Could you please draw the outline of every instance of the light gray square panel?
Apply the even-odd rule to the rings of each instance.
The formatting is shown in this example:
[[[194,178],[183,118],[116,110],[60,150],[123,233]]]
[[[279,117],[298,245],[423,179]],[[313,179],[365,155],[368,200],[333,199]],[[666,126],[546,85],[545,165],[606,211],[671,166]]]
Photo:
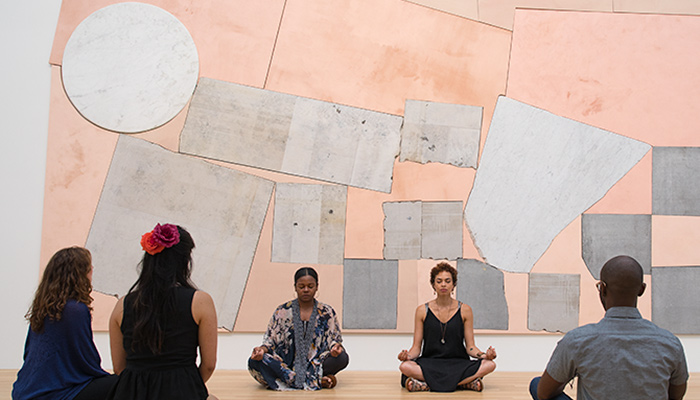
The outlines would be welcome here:
[[[507,330],[509,320],[508,307],[505,296],[504,277],[503,272],[492,266],[473,259],[457,259],[458,276],[457,285],[457,299],[467,304],[472,308],[474,320],[473,329],[486,329]]]
[[[529,286],[528,295],[529,299],[528,310],[528,329],[535,331],[544,330],[551,332],[566,332],[579,326],[580,275],[567,274],[529,274]]]
[[[700,267],[696,266],[688,267],[652,267],[652,321],[661,327],[670,331],[675,334],[700,334],[700,299],[697,294],[700,287]]]
[[[344,257],[345,223],[347,196],[347,187],[341,186],[287,183],[278,183],[276,187],[273,228],[272,257],[272,262],[324,264],[342,265]]]
[[[659,215],[671,215],[700,216],[700,157],[700,147],[654,147],[653,152],[652,193],[652,213]]]
[[[384,221],[384,248],[383,255],[385,259],[409,260],[416,260],[421,258],[422,202],[384,202],[383,207],[385,216]]]
[[[645,274],[651,273],[651,215],[587,214],[583,214],[581,227],[582,247],[582,254],[584,262],[595,279],[600,279],[600,272],[605,262],[618,255],[627,255],[636,259],[641,265]]]
[[[430,258],[437,259],[454,259],[462,257],[463,236],[462,201],[457,201],[451,202],[448,201],[444,202],[422,202],[422,245],[421,254],[424,259]]]
[[[344,264],[343,279],[343,312],[342,323],[344,329],[395,329],[397,325],[398,265],[398,261],[393,260],[346,259]]]
[[[155,144],[128,136],[120,136],[90,230],[86,246],[92,251],[95,268],[93,283],[96,290],[104,293],[123,296],[137,278],[137,266],[143,255],[140,243],[141,236],[152,229],[157,223],[171,223],[183,226],[190,232],[196,245],[193,254],[192,278],[195,284],[213,297],[217,308],[219,325],[229,330],[233,328],[274,185],[271,181],[180,154],[170,152]]]
[[[404,122],[401,133],[402,134],[400,161],[411,161],[423,163],[436,162],[454,165],[458,167],[476,167],[478,155],[483,109],[482,107],[457,104],[449,104],[415,100],[407,100],[404,109]]]

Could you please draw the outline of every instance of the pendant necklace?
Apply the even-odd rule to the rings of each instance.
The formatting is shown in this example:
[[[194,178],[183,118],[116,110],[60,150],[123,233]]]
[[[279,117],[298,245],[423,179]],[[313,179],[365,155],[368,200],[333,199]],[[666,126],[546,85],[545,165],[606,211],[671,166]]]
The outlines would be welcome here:
[[[445,343],[446,323],[443,323],[442,321],[438,321],[440,322],[441,330],[441,343],[444,344],[446,344]]]

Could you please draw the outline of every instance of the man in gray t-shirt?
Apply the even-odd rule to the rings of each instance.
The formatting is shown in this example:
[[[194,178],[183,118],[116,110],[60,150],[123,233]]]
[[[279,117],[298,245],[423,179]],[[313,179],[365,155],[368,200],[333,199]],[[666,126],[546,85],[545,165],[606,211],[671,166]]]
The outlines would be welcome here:
[[[627,399],[681,399],[685,393],[688,377],[685,355],[679,339],[669,332],[642,318],[637,308],[637,298],[643,294],[646,286],[643,282],[643,270],[636,260],[627,256],[617,256],[606,262],[601,271],[601,280],[597,284],[601,302],[606,312],[605,316],[600,322],[579,327],[567,333],[557,345],[541,378],[536,378],[531,382],[530,391],[534,400],[557,399],[571,399],[563,391],[565,384],[575,377],[579,376],[577,395],[578,400]]]

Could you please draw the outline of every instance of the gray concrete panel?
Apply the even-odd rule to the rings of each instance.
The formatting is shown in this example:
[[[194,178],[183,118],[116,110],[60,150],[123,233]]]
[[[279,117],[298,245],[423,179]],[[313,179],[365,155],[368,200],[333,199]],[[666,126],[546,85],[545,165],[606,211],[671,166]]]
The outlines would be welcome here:
[[[384,202],[383,207],[385,216],[384,221],[384,246],[383,255],[384,259],[411,260],[416,260],[421,258],[422,202]]]
[[[423,163],[436,162],[454,165],[458,167],[476,167],[477,163],[483,111],[483,107],[455,104],[450,104],[413,100],[407,100],[404,109],[404,122],[401,133],[402,137],[401,146],[400,161],[411,161]]]
[[[700,301],[697,294],[700,286],[700,266],[692,266],[688,267],[652,267],[652,321],[659,326],[676,334],[688,334],[695,335],[700,334]]]
[[[474,329],[484,329],[507,330],[509,323],[508,305],[505,296],[504,273],[492,266],[473,259],[457,259],[458,276],[457,285],[457,299],[471,306],[474,319]]]
[[[296,100],[296,96],[273,92],[207,78],[200,78],[190,104],[185,124],[181,133],[179,152],[277,171],[281,168]]]
[[[344,257],[345,216],[347,197],[347,188],[342,186],[286,183],[278,183],[276,187],[273,228],[272,253],[271,257],[273,262],[331,264],[342,265]]]
[[[473,187],[465,209],[465,220],[478,250],[486,262],[499,268],[513,272],[529,272],[557,235],[576,218],[595,203],[649,151],[650,145],[553,114],[506,97],[500,97],[492,119]]]
[[[700,147],[654,147],[653,152],[652,195],[652,213],[659,215],[671,215],[700,216],[700,187],[698,179],[700,175]]]
[[[422,241],[421,256],[425,259],[429,258],[438,259],[456,259],[462,257],[463,231],[462,207],[463,203],[460,201],[446,202],[422,202]]]
[[[343,309],[342,324],[344,329],[395,329],[397,325],[398,266],[397,260],[346,259],[344,263],[343,279]]]
[[[399,152],[402,117],[316,100],[205,78],[201,78],[194,95],[181,137],[180,152],[345,185],[390,193],[394,161]]]
[[[535,331],[544,330],[551,332],[566,332],[578,327],[579,321],[580,276],[568,274],[530,274],[528,296],[529,300],[528,309],[528,329]]]
[[[137,278],[137,266],[143,255],[139,242],[142,235],[150,230],[158,223],[173,223],[183,226],[191,233],[196,245],[193,254],[194,264],[192,278],[197,286],[211,294],[215,302],[220,326],[230,330],[233,328],[262,227],[274,186],[273,182],[197,159],[168,151],[154,144],[128,136],[120,136],[89,234],[86,246],[92,251],[95,268],[93,282],[96,291],[113,295],[124,295]]]
[[[605,262],[618,255],[627,255],[636,259],[642,266],[645,274],[651,274],[651,215],[626,215],[604,214],[583,214],[581,227],[582,249],[582,257],[587,267],[595,279],[600,279],[600,272]]]

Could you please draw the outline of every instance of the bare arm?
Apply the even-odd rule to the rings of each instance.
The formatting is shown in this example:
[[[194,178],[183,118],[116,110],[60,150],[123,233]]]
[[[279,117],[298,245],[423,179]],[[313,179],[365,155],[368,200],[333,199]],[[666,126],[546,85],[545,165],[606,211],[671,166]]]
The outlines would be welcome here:
[[[109,324],[110,348],[114,373],[119,374],[123,371],[126,365],[126,352],[123,346],[123,335],[121,329],[121,324],[123,316],[123,304],[124,298],[120,298],[116,304],[110,317]]]
[[[669,385],[669,400],[681,400],[686,392],[687,387],[687,383],[683,383],[682,385]]]
[[[461,314],[463,319],[465,338],[465,342],[468,354],[473,357],[481,359],[485,359],[492,360],[496,358],[495,348],[489,347],[486,352],[482,352],[475,344],[475,341],[473,329],[473,312],[470,306],[466,304],[462,304],[461,309]]]
[[[217,317],[214,303],[210,295],[201,291],[196,291],[193,298],[192,305],[192,314],[195,321],[199,327],[199,345],[201,358],[200,363],[199,370],[203,380],[205,382],[211,377],[215,369],[217,360]]]
[[[542,376],[538,385],[537,391],[537,395],[539,399],[544,400],[552,398],[562,393],[567,382],[562,383],[555,380],[545,370]]]
[[[400,361],[415,360],[413,359],[419,358],[423,340],[423,325],[426,314],[424,305],[419,305],[416,310],[414,321],[414,329],[413,342],[412,347],[408,350],[403,350],[400,352],[398,357]]]

